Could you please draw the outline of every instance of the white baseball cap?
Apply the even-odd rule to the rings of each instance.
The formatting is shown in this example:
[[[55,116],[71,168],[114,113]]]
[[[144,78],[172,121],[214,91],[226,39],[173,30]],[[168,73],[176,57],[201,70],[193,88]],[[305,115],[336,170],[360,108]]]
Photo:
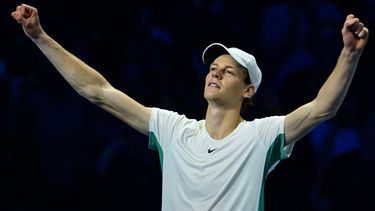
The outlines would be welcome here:
[[[202,55],[202,59],[204,63],[210,65],[215,59],[221,55],[226,54],[228,54],[232,56],[235,61],[236,61],[242,66],[247,69],[251,82],[254,86],[256,92],[261,82],[262,74],[256,62],[256,60],[254,56],[240,49],[233,47],[228,48],[222,44],[220,43],[212,43],[205,49]]]

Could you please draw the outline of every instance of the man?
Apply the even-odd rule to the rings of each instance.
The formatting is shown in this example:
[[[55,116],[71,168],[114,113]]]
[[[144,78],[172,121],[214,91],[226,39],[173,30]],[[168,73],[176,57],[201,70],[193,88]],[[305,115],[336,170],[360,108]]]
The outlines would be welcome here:
[[[215,43],[207,47],[203,54],[203,61],[210,66],[205,85],[204,96],[208,103],[205,120],[189,119],[175,112],[153,107],[145,107],[112,86],[101,74],[67,51],[44,32],[40,24],[37,9],[23,3],[10,15],[21,24],[26,35],[34,42],[72,87],[81,95],[110,113],[141,133],[149,136],[150,148],[158,149],[163,173],[162,202],[162,210],[263,210],[263,192],[266,177],[279,160],[289,156],[295,143],[320,123],[333,117],[342,103],[354,75],[358,61],[368,39],[368,29],[353,15],[348,15],[343,25],[342,32],[344,46],[333,71],[321,88],[315,99],[284,116],[272,116],[251,121],[245,121],[240,114],[243,107],[258,90],[261,80],[261,72],[253,56],[237,48],[228,48],[221,44]]]

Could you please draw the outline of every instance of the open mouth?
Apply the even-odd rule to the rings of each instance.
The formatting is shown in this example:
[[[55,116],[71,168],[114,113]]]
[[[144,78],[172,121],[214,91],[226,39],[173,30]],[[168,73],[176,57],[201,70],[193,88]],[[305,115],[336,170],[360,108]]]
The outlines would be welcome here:
[[[217,84],[213,82],[209,82],[211,83],[208,83],[208,87],[220,88],[218,89],[222,88]]]

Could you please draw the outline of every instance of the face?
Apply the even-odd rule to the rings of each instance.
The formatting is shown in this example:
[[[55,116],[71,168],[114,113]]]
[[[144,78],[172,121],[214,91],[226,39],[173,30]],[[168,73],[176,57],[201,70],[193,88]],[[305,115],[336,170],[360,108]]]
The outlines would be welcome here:
[[[204,95],[205,99],[210,103],[215,103],[215,104],[228,107],[229,106],[240,106],[244,98],[249,96],[252,94],[253,86],[249,84],[245,84],[246,70],[242,67],[228,54],[224,54],[215,59],[215,60],[211,65],[208,73],[206,77]]]

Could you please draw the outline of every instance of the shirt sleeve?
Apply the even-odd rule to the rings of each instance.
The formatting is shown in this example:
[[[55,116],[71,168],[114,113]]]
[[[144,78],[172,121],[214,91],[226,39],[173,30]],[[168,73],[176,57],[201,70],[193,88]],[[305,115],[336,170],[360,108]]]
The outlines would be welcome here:
[[[157,150],[163,149],[164,150],[178,137],[177,133],[181,130],[186,119],[185,115],[181,115],[176,112],[173,112],[168,110],[157,108],[152,108],[150,121],[149,124],[149,148]]]
[[[273,169],[281,159],[284,159],[290,157],[294,146],[294,143],[285,146],[285,137],[284,126],[285,116],[271,116],[273,117],[268,117],[260,119],[255,120],[256,128],[261,141],[265,148],[267,154],[266,157],[266,168],[268,172],[272,171]]]

